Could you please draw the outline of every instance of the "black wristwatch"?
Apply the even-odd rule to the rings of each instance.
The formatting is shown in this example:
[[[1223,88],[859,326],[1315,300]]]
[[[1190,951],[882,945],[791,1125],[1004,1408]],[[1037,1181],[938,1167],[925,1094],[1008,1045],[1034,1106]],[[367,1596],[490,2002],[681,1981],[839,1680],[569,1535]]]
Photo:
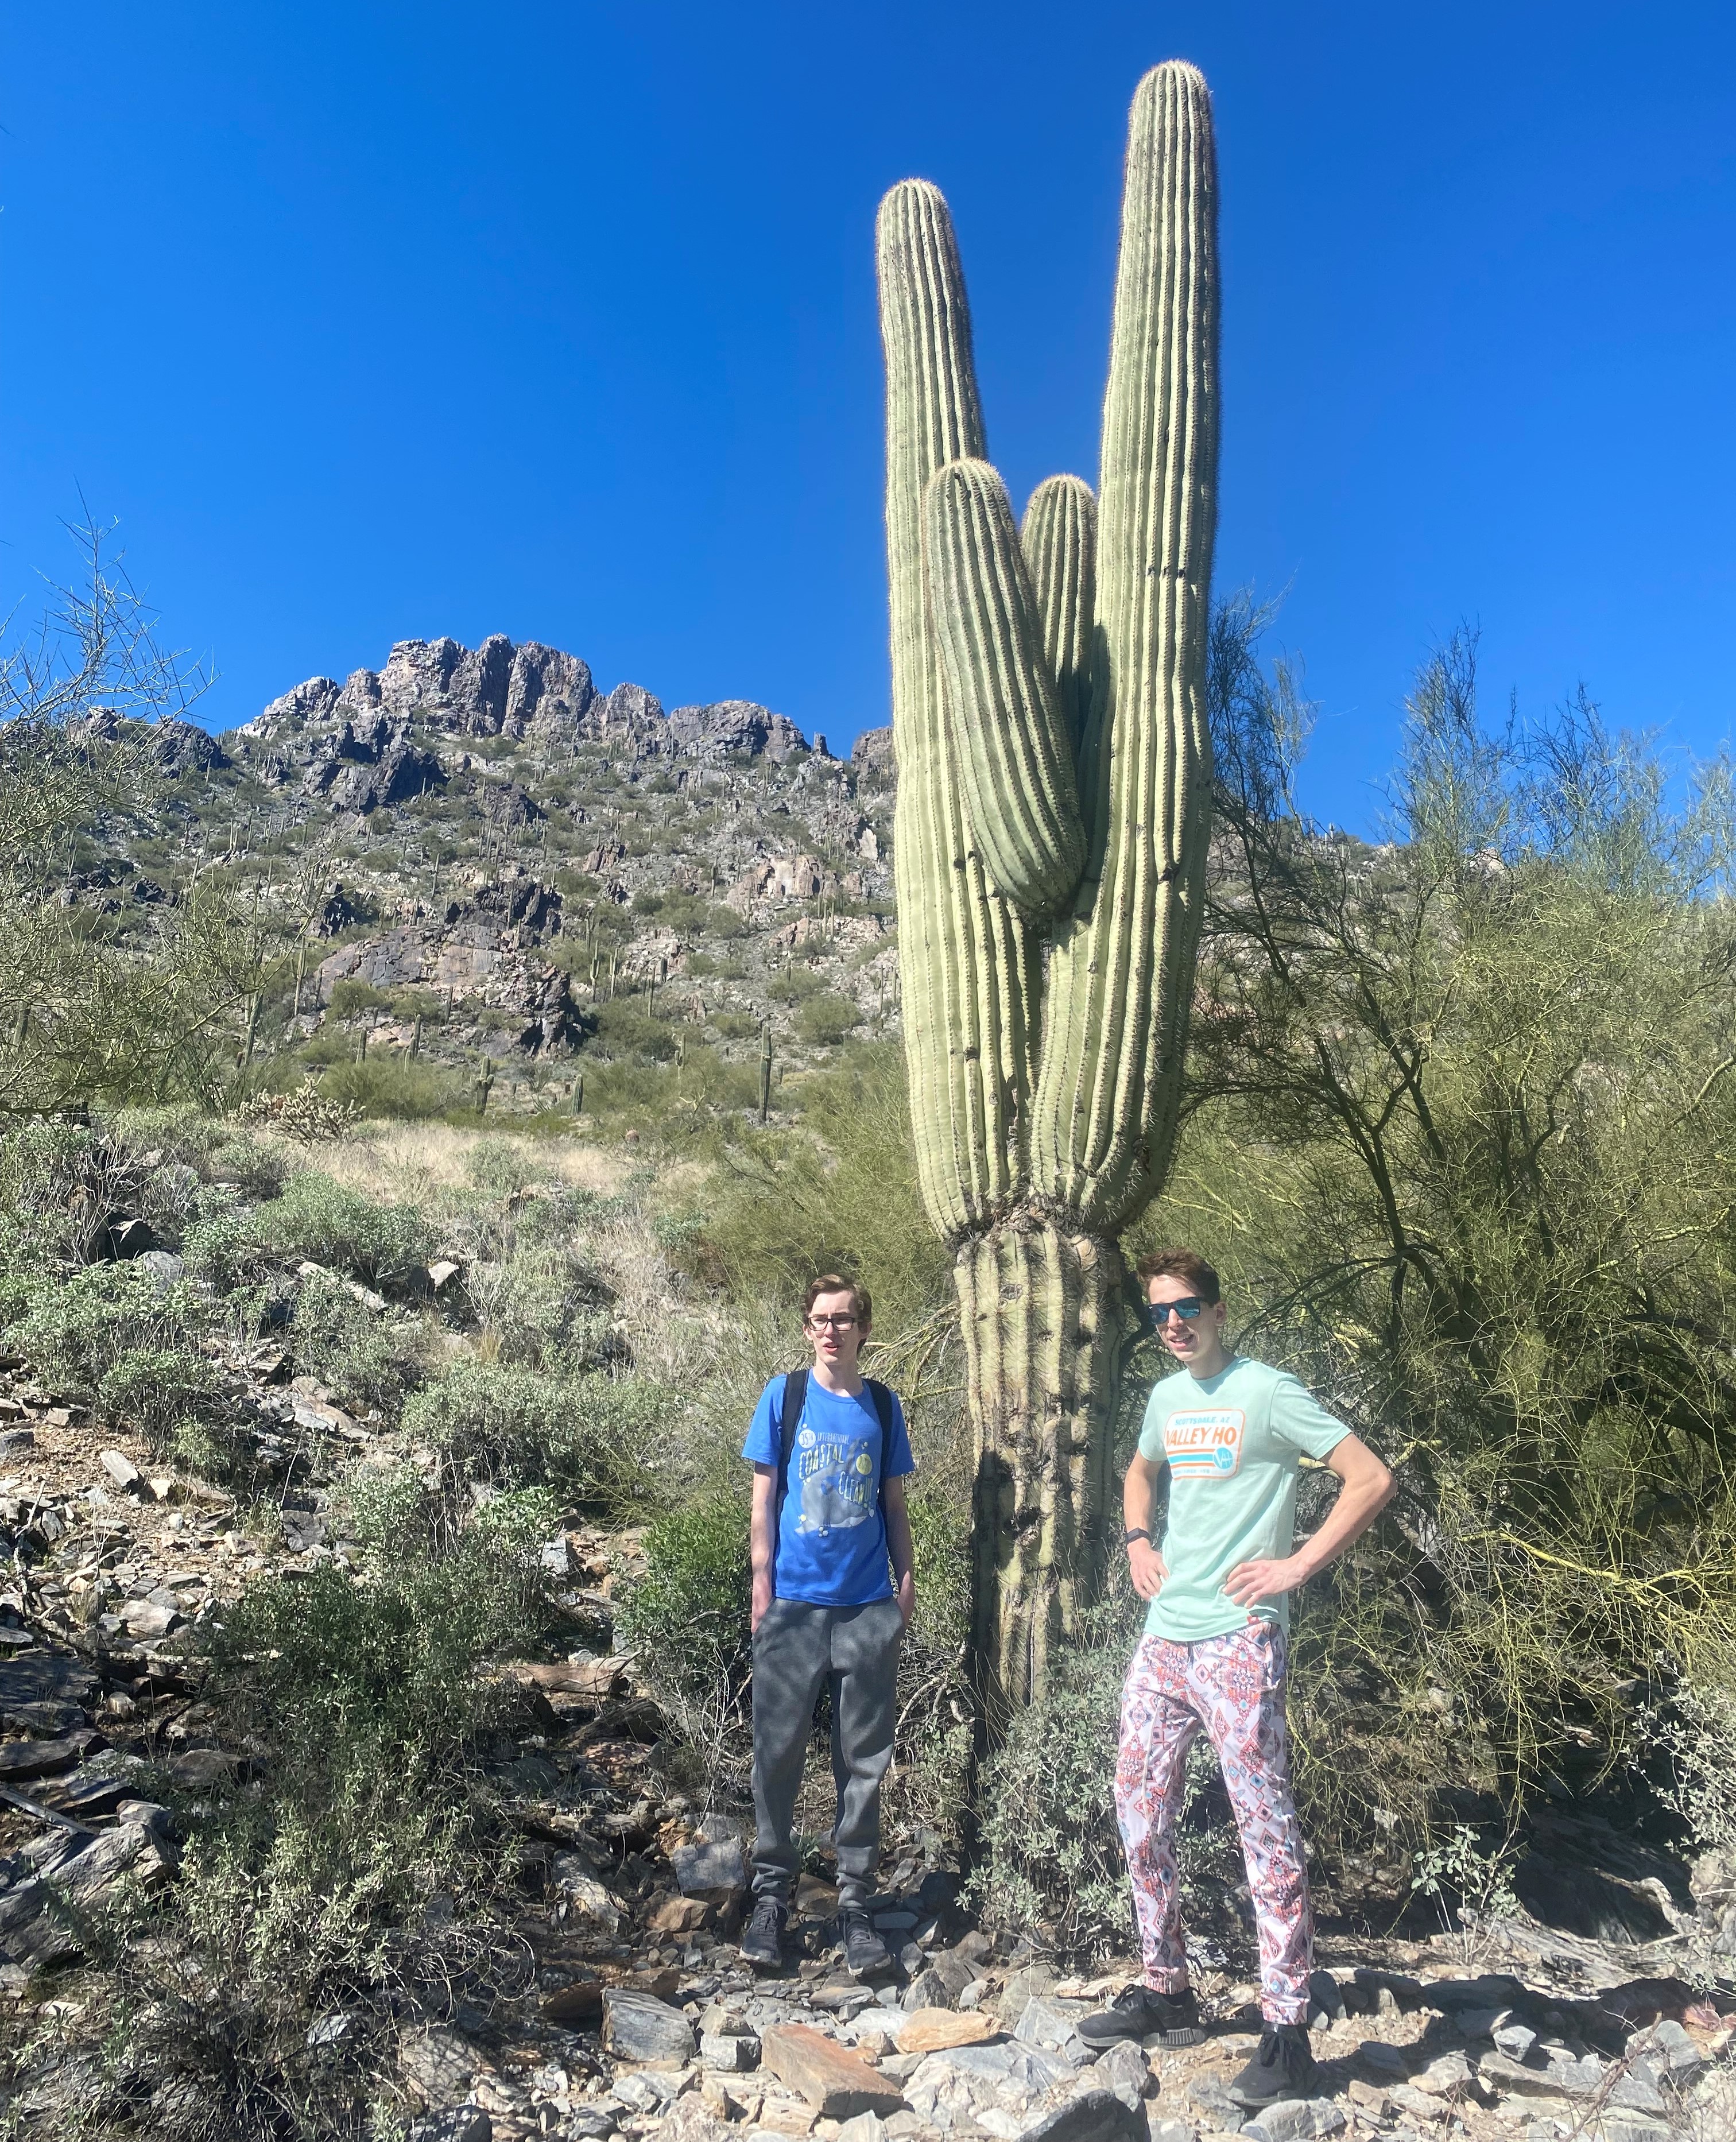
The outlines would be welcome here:
[[[1124,1546],[1129,1546],[1137,1539],[1144,1539],[1148,1545],[1152,1544],[1151,1532],[1143,1527],[1127,1529],[1124,1534]]]

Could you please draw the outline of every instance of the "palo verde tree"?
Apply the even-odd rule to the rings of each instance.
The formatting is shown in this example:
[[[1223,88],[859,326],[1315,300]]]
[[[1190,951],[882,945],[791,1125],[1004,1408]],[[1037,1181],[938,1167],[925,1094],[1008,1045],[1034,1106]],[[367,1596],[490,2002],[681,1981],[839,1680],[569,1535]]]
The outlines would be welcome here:
[[[905,1035],[919,1181],[930,1220],[954,1250],[975,1442],[974,1639],[979,1685],[992,1711],[1041,1695],[1053,1652],[1101,1581],[1124,1282],[1117,1234],[1161,1186],[1174,1137],[1211,816],[1206,670],[1218,424],[1215,157],[1207,86],[1192,67],[1169,62],[1141,81],[1132,109],[1097,499],[1070,475],[1040,485],[1020,530],[985,448],[963,276],[944,200],[930,183],[903,181],[881,205],[877,246],[887,389],[887,529],[898,794],[895,851]]]

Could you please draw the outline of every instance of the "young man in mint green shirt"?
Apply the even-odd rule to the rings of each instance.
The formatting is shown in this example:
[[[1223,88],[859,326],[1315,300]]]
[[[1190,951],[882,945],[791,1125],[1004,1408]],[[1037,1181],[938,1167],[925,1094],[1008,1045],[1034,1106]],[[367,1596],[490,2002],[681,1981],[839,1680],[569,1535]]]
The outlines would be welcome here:
[[[1182,1944],[1174,1831],[1184,1795],[1186,1750],[1202,1729],[1213,1742],[1237,1821],[1258,1926],[1265,2029],[1259,2050],[1231,2090],[1247,2106],[1306,2095],[1315,2075],[1306,2031],[1313,1932],[1304,1849],[1292,1793],[1285,1709],[1288,1596],[1365,1531],[1394,1490],[1387,1467],[1292,1377],[1234,1352],[1226,1344],[1226,1312],[1216,1271],[1196,1252],[1175,1248],[1142,1260],[1138,1271],[1165,1344],[1180,1368],[1153,1388],[1123,1493],[1130,1576],[1149,1613],[1124,1686],[1115,1798],[1142,1946],[1142,1978],[1081,2031],[1096,2042],[1156,2034],[1171,2045],[1196,2044],[1203,2036]],[[1324,1463],[1343,1483],[1326,1522],[1299,1547],[1294,1539],[1297,1480],[1304,1456]],[[1166,1465],[1170,1472],[1169,1512],[1160,1542],[1152,1530],[1156,1491]]]

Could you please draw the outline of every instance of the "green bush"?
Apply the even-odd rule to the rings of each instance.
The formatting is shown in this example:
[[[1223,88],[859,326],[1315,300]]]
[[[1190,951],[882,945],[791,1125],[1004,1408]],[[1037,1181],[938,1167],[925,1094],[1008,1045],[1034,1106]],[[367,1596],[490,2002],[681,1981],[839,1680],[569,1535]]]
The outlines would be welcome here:
[[[189,1426],[210,1429],[224,1412],[224,1393],[210,1360],[185,1348],[129,1348],[101,1376],[96,1389],[99,1408],[107,1420],[132,1425],[144,1434],[155,1449],[174,1449],[180,1430]]]
[[[1066,1660],[1066,1671],[1049,1676],[1049,1695],[1014,1715],[1006,1740],[984,1770],[979,1795],[984,1855],[974,1888],[979,1908],[1001,1926],[1035,1936],[1066,1958],[1125,1948],[1128,1932],[1128,1878],[1115,1824],[1113,1791],[1122,1687],[1132,1646],[1128,1606],[1104,1608]]]
[[[949,1256],[928,1223],[917,1192],[905,1106],[902,1051],[894,1044],[853,1049],[836,1069],[806,1075],[784,1090],[783,1105],[801,1109],[801,1130],[750,1134],[727,1152],[708,1195],[708,1214],[702,1238],[681,1256],[685,1268],[740,1300],[795,1305],[812,1276],[829,1270],[851,1272],[870,1288],[875,1305],[875,1341],[884,1346],[910,1328],[948,1313],[953,1299]],[[752,1079],[757,1065],[736,1066]]]
[[[809,1045],[835,1046],[843,1042],[859,1023],[861,1016],[854,1001],[836,991],[824,990],[801,1003],[796,1019],[797,1036]]]
[[[714,1014],[709,1023],[727,1040],[743,1040],[757,1037],[761,1024],[753,1015],[745,1013],[724,1011]]]
[[[210,1327],[212,1310],[206,1298],[185,1281],[165,1288],[135,1263],[123,1262],[77,1268],[57,1281],[42,1284],[29,1296],[25,1310],[7,1332],[7,1345],[27,1355],[44,1382],[60,1390],[94,1396],[106,1377],[131,1354],[181,1351]]]
[[[289,1340],[298,1371],[316,1377],[353,1410],[362,1413],[376,1407],[389,1415],[397,1411],[411,1371],[375,1313],[355,1298],[340,1279],[323,1274],[304,1280],[297,1292],[289,1325]]]
[[[338,981],[333,987],[328,1001],[328,1009],[332,1018],[342,1019],[365,1012],[389,1009],[392,1003],[391,993],[359,980],[348,979]]]
[[[490,1360],[462,1362],[413,1394],[403,1408],[402,1431],[442,1454],[459,1476],[510,1488],[547,1488],[566,1501],[619,1511],[644,1502],[655,1484],[642,1451],[658,1452],[666,1446],[670,1394],[642,1379],[594,1375],[570,1378]]]
[[[322,1096],[334,1103],[353,1104],[366,1117],[377,1119],[415,1121],[437,1119],[471,1107],[474,1092],[473,1083],[460,1073],[402,1054],[374,1054],[361,1061],[349,1056],[335,1063],[321,1083]]]
[[[279,1198],[258,1209],[249,1223],[258,1246],[286,1261],[310,1260],[371,1282],[382,1275],[424,1263],[434,1245],[428,1222],[419,1211],[407,1205],[381,1205],[311,1169],[292,1177]]]
[[[612,1056],[649,1063],[668,1063],[674,1058],[676,1037],[668,1024],[647,1014],[634,1003],[620,999],[605,1002],[597,1009],[598,1042]]]
[[[689,1707],[715,1705],[720,1687],[737,1692],[751,1666],[751,1567],[748,1506],[744,1495],[719,1494],[688,1503],[654,1521],[645,1531],[645,1573],[624,1596],[622,1608],[624,1632],[652,1687]]]

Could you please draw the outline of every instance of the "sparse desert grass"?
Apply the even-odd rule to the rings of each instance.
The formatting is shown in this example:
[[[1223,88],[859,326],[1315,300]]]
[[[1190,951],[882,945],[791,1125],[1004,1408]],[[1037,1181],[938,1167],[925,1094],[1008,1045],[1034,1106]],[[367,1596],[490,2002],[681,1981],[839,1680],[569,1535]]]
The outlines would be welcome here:
[[[438,1190],[457,1187],[470,1181],[469,1159],[479,1144],[503,1138],[525,1152],[530,1172],[605,1197],[617,1193],[636,1164],[630,1156],[572,1140],[522,1140],[502,1128],[471,1128],[430,1123],[373,1124],[319,1154],[319,1167],[333,1179],[382,1202],[421,1202]]]

